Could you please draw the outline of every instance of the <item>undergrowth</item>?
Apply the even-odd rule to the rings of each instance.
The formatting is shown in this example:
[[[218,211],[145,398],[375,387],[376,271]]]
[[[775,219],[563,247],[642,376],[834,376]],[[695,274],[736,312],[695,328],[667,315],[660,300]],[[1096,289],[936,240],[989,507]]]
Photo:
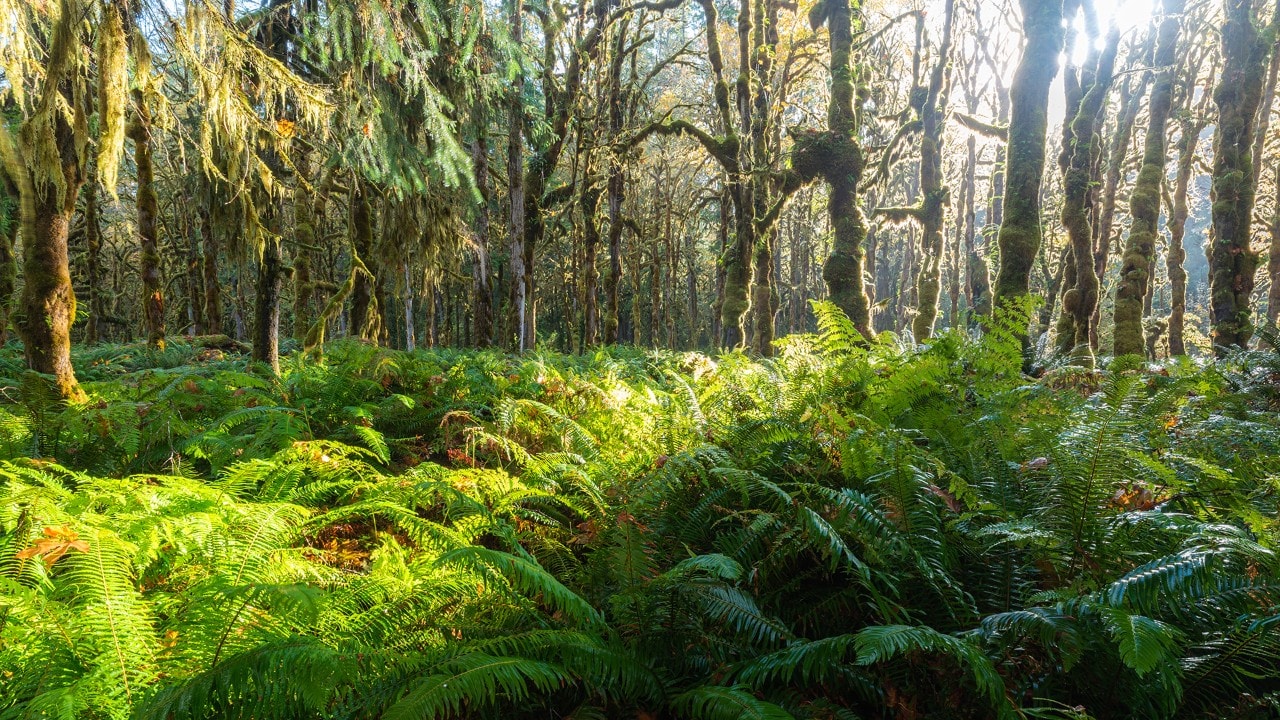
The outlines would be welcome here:
[[[1017,321],[992,322],[980,339],[945,334],[921,350],[884,343],[864,348],[844,316],[820,306],[821,334],[784,340],[776,359],[604,349],[582,357],[443,350],[400,353],[354,343],[332,344],[322,359],[287,358],[278,378],[235,357],[174,342],[161,354],[130,345],[78,349],[74,360],[90,400],[59,408],[11,346],[0,360],[0,718],[706,718],[1273,717],[1280,709],[1280,504],[1280,355],[1248,352],[1205,366],[1113,360],[1102,372],[1053,371],[1038,380],[1022,375]]]

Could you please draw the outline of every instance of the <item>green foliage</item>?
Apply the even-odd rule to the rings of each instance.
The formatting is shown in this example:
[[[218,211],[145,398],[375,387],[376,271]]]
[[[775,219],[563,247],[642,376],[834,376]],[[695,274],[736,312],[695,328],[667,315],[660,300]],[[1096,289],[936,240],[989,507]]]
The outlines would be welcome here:
[[[1020,320],[998,313],[981,341],[944,333],[923,349],[864,342],[836,311],[819,305],[819,336],[790,338],[774,361],[605,349],[588,358],[439,351],[403,354],[352,343],[329,346],[322,360],[290,359],[278,378],[263,378],[235,361],[199,362],[178,343],[155,355],[106,345],[75,356],[91,396],[83,406],[58,406],[0,355],[8,391],[0,414],[0,718],[631,717],[644,713],[693,718],[890,717],[899,706],[925,717],[1170,717],[1267,716],[1280,688],[1280,574],[1277,484],[1280,431],[1271,352],[1241,353],[1204,368],[1175,363],[1157,372],[1119,363],[1092,373],[1052,372],[1038,383],[1021,375]]]

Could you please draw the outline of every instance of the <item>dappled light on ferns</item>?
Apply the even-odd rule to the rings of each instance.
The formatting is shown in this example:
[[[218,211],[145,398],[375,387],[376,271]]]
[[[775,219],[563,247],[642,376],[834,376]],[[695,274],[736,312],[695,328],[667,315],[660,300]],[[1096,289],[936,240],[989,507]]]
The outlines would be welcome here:
[[[863,338],[834,306],[817,304],[819,334],[786,339],[773,360],[609,349],[584,358],[447,351],[404,354],[357,344],[330,345],[321,361],[287,360],[279,378],[264,378],[234,359],[198,360],[179,342],[146,357],[121,347],[96,347],[78,356],[89,400],[63,409],[7,359],[0,361],[0,546],[0,718],[280,718],[647,717],[706,718],[1271,717],[1280,701],[1280,567],[1276,491],[1280,437],[1273,351],[1243,352],[1203,368],[1181,361],[1156,370],[1118,362],[1100,372],[1051,372],[1038,382],[1022,375],[1017,313],[997,314],[980,340],[949,332],[922,348]]]

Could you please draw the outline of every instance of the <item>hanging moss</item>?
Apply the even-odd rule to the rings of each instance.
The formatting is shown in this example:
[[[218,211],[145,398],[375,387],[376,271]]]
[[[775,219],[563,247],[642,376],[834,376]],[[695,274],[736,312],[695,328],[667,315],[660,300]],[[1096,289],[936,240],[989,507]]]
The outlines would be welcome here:
[[[126,132],[126,110],[129,104],[128,55],[128,42],[124,27],[124,21],[115,2],[105,5],[103,23],[99,26],[96,52],[98,68],[97,105],[100,129],[97,162],[99,178],[103,187],[114,197],[120,161],[122,157]]]

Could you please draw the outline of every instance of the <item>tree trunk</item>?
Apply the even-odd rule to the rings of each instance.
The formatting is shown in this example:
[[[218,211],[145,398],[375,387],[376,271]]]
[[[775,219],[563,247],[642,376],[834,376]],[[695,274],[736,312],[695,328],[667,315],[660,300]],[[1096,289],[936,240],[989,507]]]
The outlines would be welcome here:
[[[1147,83],[1147,77],[1145,73],[1135,88],[1131,77],[1126,80],[1122,93],[1122,98],[1108,150],[1108,168],[1103,189],[1098,220],[1094,227],[1094,271],[1100,282],[1105,278],[1111,250],[1112,232],[1118,191],[1132,133]],[[1096,303],[1090,323],[1090,346],[1096,352],[1100,345],[1098,330],[1100,322],[1101,303]]]
[[[480,128],[472,147],[475,178],[481,200],[476,217],[476,243],[473,264],[473,281],[472,286],[475,346],[481,348],[489,347],[493,338],[493,293],[490,266],[489,240],[490,224],[489,206],[491,195],[488,179],[488,147],[483,128]]]
[[[1280,164],[1274,170],[1276,177],[1275,203],[1269,227],[1270,242],[1268,264],[1268,275],[1270,282],[1268,293],[1267,322],[1268,327],[1274,332],[1277,327],[1277,321],[1280,317]]]
[[[853,73],[851,59],[853,43],[852,0],[829,0],[825,7],[831,47],[830,68],[831,84],[827,133],[809,136],[807,146],[798,142],[792,159],[802,176],[823,175],[829,184],[828,213],[833,232],[831,253],[823,265],[823,275],[831,301],[849,317],[857,331],[869,341],[873,336],[870,324],[870,305],[864,285],[864,243],[868,230],[856,195],[865,160],[858,140],[858,118],[855,111]]]
[[[279,237],[274,233],[265,233],[261,258],[258,264],[252,349],[252,359],[270,365],[273,373],[279,374],[279,329],[280,297],[282,286],[282,261]],[[267,211],[274,214],[274,209]]]
[[[353,254],[368,268],[372,269],[373,224],[370,197],[371,189],[366,181],[357,178],[353,185],[350,227]],[[374,294],[374,278],[358,272],[352,292],[352,305],[350,313],[350,335],[357,338],[376,340],[378,332],[376,316],[377,311]]]
[[[609,274],[605,281],[606,312],[603,321],[603,339],[605,344],[617,344],[620,318],[619,293],[621,282],[621,249],[622,225],[621,211],[625,186],[625,179],[621,158],[616,152],[610,152],[609,169],[606,189],[608,214]],[[623,130],[622,68],[624,57],[626,20],[616,32],[611,53],[608,78],[608,117],[609,137],[620,137]]]
[[[28,368],[51,377],[51,387],[63,400],[78,401],[85,397],[75,377],[70,357],[70,329],[74,319],[76,303],[69,270],[68,238],[79,190],[85,179],[75,132],[63,114],[57,113],[48,132],[52,135],[45,140],[57,154],[55,168],[42,168],[38,171],[22,170],[27,175],[20,180],[22,214],[23,274],[24,284],[17,321]],[[32,125],[24,127],[24,139]]]
[[[1269,46],[1265,36],[1254,24],[1251,0],[1224,0],[1225,21],[1221,31],[1224,63],[1222,75],[1213,95],[1219,114],[1215,132],[1212,198],[1213,242],[1209,255],[1212,338],[1215,349],[1220,353],[1231,347],[1245,347],[1252,335],[1250,298],[1254,285],[1259,256],[1251,247],[1250,225],[1256,192],[1253,170],[1252,145]]]
[[[1011,104],[1006,171],[1007,185],[1003,200],[1002,220],[998,233],[999,267],[993,295],[998,303],[1015,301],[1029,294],[1031,273],[1042,239],[1040,195],[1046,152],[1048,90],[1058,71],[1058,58],[1063,49],[1064,35],[1062,6],[1057,0],[1021,0],[1025,40],[1023,52],[1010,89]]]
[[[597,258],[600,236],[596,213],[601,193],[598,186],[589,186],[581,193],[580,202],[584,223],[584,249],[582,270],[584,305],[584,348],[597,345],[599,341],[600,320],[598,305],[598,281]]]
[[[10,177],[4,165],[0,162],[0,347],[8,341],[10,320],[15,298],[17,275],[17,259],[14,251],[19,228],[22,221],[20,215],[21,200],[17,186]]]
[[[198,237],[192,226],[190,208],[184,208],[181,212],[183,236],[186,241],[185,283],[187,311],[189,326],[188,336],[194,337],[203,333],[204,326],[201,281],[201,262]]]
[[[922,233],[922,260],[916,282],[917,312],[912,322],[912,332],[917,343],[931,338],[937,317],[941,286],[941,270],[944,246],[945,209],[949,193],[943,174],[942,159],[944,122],[950,86],[951,50],[954,15],[954,0],[946,0],[943,36],[936,64],[930,75],[929,85],[923,102],[916,110],[921,123],[919,181],[923,195],[918,211],[914,216],[919,222]]]
[[[86,245],[86,264],[89,299],[89,313],[86,323],[85,344],[95,344],[99,342],[105,313],[105,305],[102,295],[102,275],[101,260],[102,238],[99,214],[98,197],[99,190],[95,168],[91,168],[86,182],[84,214]]]
[[[1114,351],[1115,356],[1144,353],[1143,303],[1151,285],[1154,271],[1155,249],[1161,204],[1161,190],[1164,179],[1167,147],[1166,126],[1171,112],[1176,53],[1185,0],[1164,0],[1156,59],[1159,70],[1153,86],[1149,103],[1149,123],[1145,138],[1143,159],[1130,199],[1131,228],[1122,261],[1121,274],[1114,301]]]
[[[129,137],[134,143],[137,184],[136,199],[137,227],[140,245],[140,275],[143,293],[143,314],[148,346],[163,351],[165,344],[165,308],[157,221],[158,202],[155,190],[151,135],[151,114],[142,90],[136,89],[132,91],[135,112],[134,120],[129,127]]]
[[[198,211],[201,225],[202,249],[202,266],[204,293],[204,315],[206,323],[206,332],[211,335],[220,334],[222,330],[222,305],[217,265],[219,250],[211,206],[215,197],[215,191],[212,179],[204,178],[205,192],[205,202],[201,203]]]
[[[524,237],[526,220],[525,202],[523,130],[524,124],[522,90],[524,83],[523,68],[514,79],[508,105],[508,149],[507,160],[509,209],[508,230],[510,257],[513,320],[514,324],[515,350],[522,351],[528,348],[531,341],[526,336],[527,325],[524,320],[529,300],[526,276]],[[511,42],[516,47],[520,47],[523,37],[523,0],[512,0],[509,19]]]
[[[1059,325],[1066,331],[1059,339],[1060,352],[1070,353],[1076,364],[1092,369],[1094,360],[1091,343],[1092,324],[1099,297],[1099,279],[1094,266],[1094,231],[1091,219],[1098,183],[1096,163],[1099,119],[1111,84],[1119,40],[1119,33],[1113,30],[1107,39],[1105,47],[1097,54],[1078,110],[1070,125],[1071,144],[1067,171],[1064,176],[1064,194],[1062,218],[1070,246],[1070,256],[1062,260],[1074,266],[1065,269],[1062,317],[1071,319]]]

